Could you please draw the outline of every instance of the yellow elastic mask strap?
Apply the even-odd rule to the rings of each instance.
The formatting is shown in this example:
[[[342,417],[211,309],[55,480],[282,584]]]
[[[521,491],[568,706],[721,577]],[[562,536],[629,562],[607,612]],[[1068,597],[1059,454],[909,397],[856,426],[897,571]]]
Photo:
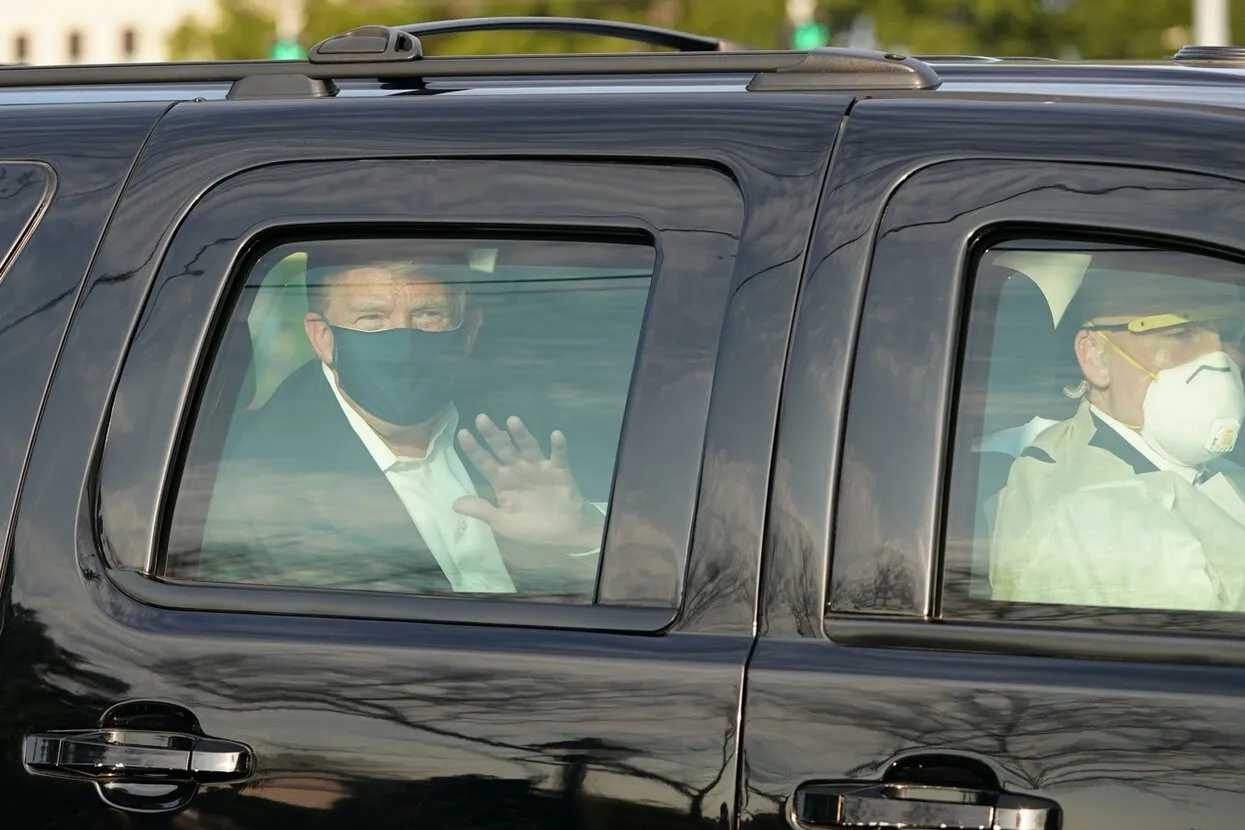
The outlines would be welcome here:
[[[1109,346],[1127,362],[1139,370],[1153,379],[1158,380],[1157,375],[1146,368],[1107,337],[1106,334],[1100,331],[1094,332],[1099,335]],[[1135,430],[1141,430],[1142,424],[1131,424],[1121,421],[1119,422],[1129,428]]]
[[[1114,351],[1130,364],[1154,380],[1158,380],[1158,375],[1151,371],[1122,349],[1101,331],[1095,331]]]

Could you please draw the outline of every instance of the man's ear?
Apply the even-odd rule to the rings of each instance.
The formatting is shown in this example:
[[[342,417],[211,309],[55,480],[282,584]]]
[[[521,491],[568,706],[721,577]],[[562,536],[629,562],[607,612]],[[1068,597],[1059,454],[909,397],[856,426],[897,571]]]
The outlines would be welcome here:
[[[1078,332],[1074,344],[1075,353],[1083,375],[1093,387],[1106,388],[1110,386],[1110,372],[1105,353],[1105,345],[1099,336],[1087,330],[1082,329]]]
[[[309,342],[319,359],[328,366],[333,364],[333,334],[329,325],[320,314],[309,312],[304,316],[304,329]]]
[[[481,309],[468,310],[466,319],[464,322],[465,336],[465,350],[468,355],[472,353],[478,334],[480,328],[484,320],[484,315]]]

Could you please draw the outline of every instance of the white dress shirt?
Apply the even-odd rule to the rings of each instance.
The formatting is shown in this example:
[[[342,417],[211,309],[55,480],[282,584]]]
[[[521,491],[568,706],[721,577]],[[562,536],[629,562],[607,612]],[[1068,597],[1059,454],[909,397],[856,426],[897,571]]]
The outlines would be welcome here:
[[[393,452],[342,395],[333,372],[325,365],[324,372],[348,421],[397,494],[431,553],[437,561],[455,592],[492,593],[514,593],[515,589],[490,528],[482,521],[459,514],[452,507],[457,498],[478,496],[477,491],[454,446],[459,414],[453,407],[435,427],[425,456],[421,458],[400,457]]]

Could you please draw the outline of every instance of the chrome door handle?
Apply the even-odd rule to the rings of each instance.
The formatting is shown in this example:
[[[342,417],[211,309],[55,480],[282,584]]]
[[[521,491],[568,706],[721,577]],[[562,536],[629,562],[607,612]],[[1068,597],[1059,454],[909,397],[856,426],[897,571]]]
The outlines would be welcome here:
[[[251,765],[251,752],[247,747],[233,742],[182,733],[123,729],[99,729],[86,731],[57,731],[31,734],[25,738],[23,763],[32,774],[47,776],[81,778],[99,782],[157,783],[210,783],[235,781],[247,778]]]
[[[1058,806],[1044,799],[1003,792],[947,787],[886,783],[861,787],[824,786],[811,785],[798,791],[793,808],[794,825],[804,828],[856,828],[903,827],[907,830],[965,830],[983,828],[998,830],[1047,830],[1049,820],[1058,813]]]

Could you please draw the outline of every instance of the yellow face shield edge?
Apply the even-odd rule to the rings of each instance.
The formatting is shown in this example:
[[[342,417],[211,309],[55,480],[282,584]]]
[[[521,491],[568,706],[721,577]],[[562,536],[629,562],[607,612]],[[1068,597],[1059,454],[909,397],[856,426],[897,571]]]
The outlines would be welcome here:
[[[1245,326],[1245,302],[1200,307],[1183,310],[1176,310],[1138,317],[1121,324],[1097,324],[1087,322],[1084,328],[1091,330],[1126,330],[1133,333],[1142,334],[1188,325],[1221,321],[1229,321],[1229,327],[1238,332]]]

